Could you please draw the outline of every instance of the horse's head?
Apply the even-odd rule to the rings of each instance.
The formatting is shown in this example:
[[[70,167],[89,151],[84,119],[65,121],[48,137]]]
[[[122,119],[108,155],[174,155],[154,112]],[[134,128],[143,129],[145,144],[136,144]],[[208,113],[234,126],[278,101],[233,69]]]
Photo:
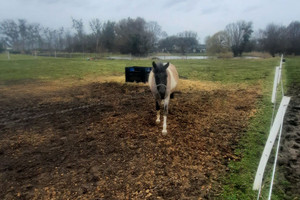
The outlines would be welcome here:
[[[168,79],[167,71],[166,71],[169,65],[169,63],[165,64],[159,63],[156,64],[153,60],[152,66],[153,64],[153,71],[155,79],[155,83],[156,83],[157,90],[162,100],[163,99],[164,99],[166,94],[167,88],[167,77]]]

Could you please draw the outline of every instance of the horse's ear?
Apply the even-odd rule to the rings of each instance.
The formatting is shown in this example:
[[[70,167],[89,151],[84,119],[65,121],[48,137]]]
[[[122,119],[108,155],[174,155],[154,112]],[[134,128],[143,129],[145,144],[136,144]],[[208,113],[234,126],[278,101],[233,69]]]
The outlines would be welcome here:
[[[154,69],[157,67],[157,66],[155,62],[153,60],[152,65]]]
[[[164,68],[167,69],[169,65],[169,61],[168,63],[164,65]]]

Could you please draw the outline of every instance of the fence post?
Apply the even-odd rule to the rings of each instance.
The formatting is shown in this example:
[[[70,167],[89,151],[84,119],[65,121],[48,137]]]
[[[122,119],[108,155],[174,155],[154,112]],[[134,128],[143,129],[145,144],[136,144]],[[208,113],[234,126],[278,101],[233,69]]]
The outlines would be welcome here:
[[[276,100],[276,94],[278,82],[278,79],[280,79],[279,74],[279,67],[276,67],[274,79],[273,85],[273,89],[271,102],[274,104]]]
[[[9,50],[7,50],[7,55],[9,61],[10,59],[10,54]]]
[[[279,129],[282,125],[283,121],[283,116],[284,116],[288,105],[290,100],[290,97],[288,97],[284,96],[282,99],[272,127],[269,134],[268,139],[265,146],[257,171],[255,178],[255,180],[253,186],[253,190],[258,190],[261,186],[262,181],[265,168],[269,157]]]

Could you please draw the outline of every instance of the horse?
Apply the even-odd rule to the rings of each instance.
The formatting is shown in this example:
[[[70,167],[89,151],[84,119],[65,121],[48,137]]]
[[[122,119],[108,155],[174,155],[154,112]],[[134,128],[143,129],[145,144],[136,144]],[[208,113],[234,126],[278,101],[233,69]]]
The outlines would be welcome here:
[[[170,97],[172,97],[177,85],[179,78],[178,73],[175,66],[173,64],[167,63],[158,63],[156,64],[153,60],[152,65],[152,69],[149,75],[149,77],[148,81],[150,89],[155,99],[157,115],[156,122],[158,125],[160,122],[160,105],[163,101],[164,106],[163,119],[163,127],[162,134],[165,135],[167,134],[167,123],[168,107],[170,99]]]

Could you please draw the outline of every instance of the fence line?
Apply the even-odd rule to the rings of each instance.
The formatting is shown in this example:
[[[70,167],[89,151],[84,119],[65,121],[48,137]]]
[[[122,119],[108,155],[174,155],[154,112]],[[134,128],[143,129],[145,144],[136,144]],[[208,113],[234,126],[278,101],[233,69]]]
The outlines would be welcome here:
[[[255,179],[253,186],[253,190],[258,190],[258,194],[257,199],[261,198],[260,197],[261,191],[261,186],[263,178],[266,165],[268,160],[275,141],[278,135],[278,141],[274,160],[272,176],[269,193],[268,199],[270,200],[272,195],[272,191],[274,180],[275,174],[278,155],[280,144],[280,140],[282,131],[284,116],[290,101],[290,97],[284,96],[283,85],[282,75],[282,71],[283,55],[281,55],[280,66],[275,68],[275,73],[273,87],[272,97],[271,101],[273,104],[273,110],[271,122],[271,126],[268,138],[264,148],[256,174]],[[275,111],[276,103],[276,94],[278,86],[281,81],[281,87],[282,97],[281,102],[274,121],[273,120]],[[279,131],[279,136],[278,133]]]
[[[272,177],[270,187],[268,200],[271,200],[273,186],[274,180],[276,169],[277,162],[279,150],[281,138],[282,130],[283,125],[281,124],[280,130],[278,138],[277,146],[275,156],[273,167]],[[281,120],[283,124],[284,116],[284,115],[282,115],[282,119]]]
[[[270,131],[269,136],[266,143],[259,165],[255,179],[253,187],[254,190],[258,190],[261,185],[262,180],[265,168],[272,149],[274,143],[276,139],[278,131],[279,131],[281,126],[282,126],[283,120],[282,120],[286,111],[286,109],[289,103],[290,99],[290,97],[286,97],[284,96],[282,100],[276,116],[272,127]]]
[[[280,67],[279,66],[275,68],[275,72],[273,85],[272,96],[271,102],[274,104],[275,104],[277,91],[277,87],[280,79],[279,75],[281,75],[280,71]]]

